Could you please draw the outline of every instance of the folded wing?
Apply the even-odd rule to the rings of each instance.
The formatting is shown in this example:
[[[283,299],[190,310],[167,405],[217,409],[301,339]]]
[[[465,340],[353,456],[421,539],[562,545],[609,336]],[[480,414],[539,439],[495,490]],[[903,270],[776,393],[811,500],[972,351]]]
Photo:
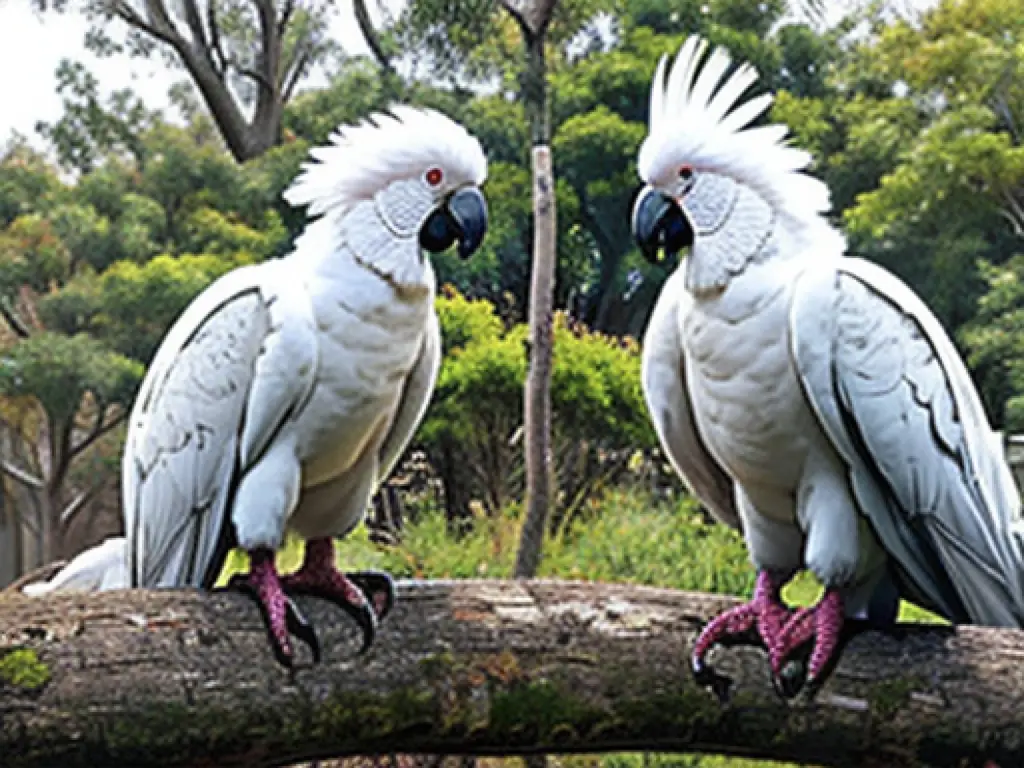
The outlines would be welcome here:
[[[308,395],[315,369],[316,347],[311,315],[303,294],[286,279],[267,279],[275,264],[236,270],[215,283],[186,310],[167,336],[150,367],[132,413],[123,466],[123,478],[129,575],[133,587],[210,586],[230,532],[225,527],[228,509],[236,484]]]
[[[855,499],[897,567],[896,575],[908,597],[954,621],[995,626],[1020,626],[1024,621],[1024,560],[1019,533],[1020,501],[1002,451],[990,427],[968,373],[948,337],[927,307],[895,277],[867,261],[845,259],[804,273],[797,286],[791,314],[792,352],[807,396],[822,425],[846,463]]]

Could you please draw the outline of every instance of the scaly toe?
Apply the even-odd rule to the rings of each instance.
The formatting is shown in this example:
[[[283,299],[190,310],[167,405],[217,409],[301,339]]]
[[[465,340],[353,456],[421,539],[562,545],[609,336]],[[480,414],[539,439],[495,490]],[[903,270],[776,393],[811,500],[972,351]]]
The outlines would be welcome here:
[[[814,608],[803,608],[794,613],[780,633],[777,651],[772,660],[773,680],[781,694],[791,691],[790,697],[804,687],[813,693],[817,691],[835,661],[844,622],[843,603],[837,591],[829,589]],[[812,642],[806,661],[800,660],[800,685],[796,685],[795,681],[785,682],[780,680],[786,662],[797,650],[806,648]]]
[[[268,605],[257,586],[251,583],[245,575],[237,574],[231,578],[224,590],[238,591],[248,596],[256,603],[266,630],[273,655],[279,663],[289,669],[293,667],[294,661],[293,649],[289,638],[288,625],[290,618],[288,607],[291,601],[284,595],[285,605],[283,615],[272,606]]]
[[[716,644],[735,644],[739,636],[748,636],[756,621],[756,615],[752,606],[748,603],[728,610],[709,621],[695,641],[691,657],[691,666],[695,675],[706,674],[706,656]]]
[[[814,639],[815,633],[815,620],[814,609],[802,608],[797,610],[781,628],[776,639],[775,646],[770,654],[770,661],[773,675],[781,675],[783,667],[789,658],[795,651]]]

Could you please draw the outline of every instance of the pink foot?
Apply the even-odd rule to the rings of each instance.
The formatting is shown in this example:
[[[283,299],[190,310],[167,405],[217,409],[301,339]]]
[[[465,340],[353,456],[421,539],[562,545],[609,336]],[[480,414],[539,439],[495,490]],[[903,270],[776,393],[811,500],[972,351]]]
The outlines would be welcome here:
[[[261,549],[250,552],[250,572],[246,575],[235,575],[227,586],[249,593],[257,602],[267,628],[273,652],[280,663],[288,667],[292,666],[294,653],[290,637],[291,632],[308,644],[316,662],[320,657],[320,644],[315,632],[283,589],[275,567],[273,551]]]
[[[779,637],[780,645],[780,656],[772,661],[773,676],[778,679],[782,670],[782,665],[788,655],[805,643],[813,639],[814,643],[807,668],[806,683],[812,687],[820,682],[822,675],[833,659],[838,648],[844,621],[843,601],[837,590],[828,588],[820,601],[813,608],[802,608],[795,612],[783,628]]]
[[[282,578],[282,584],[288,592],[311,594],[330,601],[341,607],[353,617],[363,630],[363,652],[372,644],[378,623],[390,610],[393,604],[394,592],[391,580],[386,574],[375,572],[360,572],[347,575],[340,572],[335,563],[333,540],[328,538],[307,541],[304,561],[299,570]]]
[[[791,612],[781,603],[779,591],[786,580],[779,575],[766,571],[759,571],[754,594],[750,602],[728,610],[710,621],[705,627],[695,643],[691,659],[693,670],[700,684],[711,684],[723,697],[725,692],[719,687],[725,681],[706,666],[705,657],[714,645],[741,642],[740,636],[746,636],[755,630],[766,648],[774,669],[776,660],[782,660],[780,637]]]

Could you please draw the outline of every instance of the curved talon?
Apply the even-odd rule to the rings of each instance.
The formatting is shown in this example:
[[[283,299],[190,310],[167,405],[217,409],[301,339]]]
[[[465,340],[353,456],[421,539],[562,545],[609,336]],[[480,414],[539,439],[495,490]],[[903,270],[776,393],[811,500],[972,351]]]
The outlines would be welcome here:
[[[795,660],[783,665],[781,669],[777,672],[773,670],[771,677],[774,690],[782,699],[791,699],[797,696],[804,687],[810,684],[810,680],[806,677],[806,666],[802,660]]]
[[[321,660],[322,647],[317,633],[312,624],[307,620],[291,597],[286,596],[286,623],[290,633],[301,640],[309,647],[314,663],[318,664]]]
[[[355,584],[364,594],[375,610],[378,622],[384,619],[392,609],[395,601],[395,591],[393,581],[389,574],[379,571],[360,571],[347,574],[347,578]]]
[[[708,664],[694,655],[691,659],[691,669],[698,686],[709,688],[715,695],[721,705],[724,706],[729,703],[733,679],[718,672]]]
[[[358,603],[339,601],[334,601],[353,618],[362,630],[363,642],[358,652],[360,655],[366,652],[374,642],[378,623],[377,615],[370,601],[364,600]]]

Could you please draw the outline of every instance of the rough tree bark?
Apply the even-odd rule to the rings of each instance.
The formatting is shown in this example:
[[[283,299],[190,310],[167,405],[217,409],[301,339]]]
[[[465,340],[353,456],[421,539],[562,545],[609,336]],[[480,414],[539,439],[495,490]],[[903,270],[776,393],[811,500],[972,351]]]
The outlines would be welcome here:
[[[405,753],[484,754],[627,750],[704,751],[792,760],[831,766],[979,766],[988,758],[1004,767],[1024,765],[1024,632],[907,626],[892,634],[863,632],[851,640],[834,675],[814,700],[783,705],[770,686],[763,652],[737,648],[718,652],[714,660],[734,681],[728,706],[695,684],[687,666],[688,650],[702,623],[733,600],[636,586],[534,581],[401,582],[396,607],[367,656],[357,657],[354,623],[334,608],[313,598],[299,601],[322,635],[326,659],[316,667],[301,658],[292,672],[272,661],[257,610],[243,595],[189,591],[123,592],[33,600],[9,593],[0,598],[0,753],[7,768],[46,766],[276,766],[333,755]]]

